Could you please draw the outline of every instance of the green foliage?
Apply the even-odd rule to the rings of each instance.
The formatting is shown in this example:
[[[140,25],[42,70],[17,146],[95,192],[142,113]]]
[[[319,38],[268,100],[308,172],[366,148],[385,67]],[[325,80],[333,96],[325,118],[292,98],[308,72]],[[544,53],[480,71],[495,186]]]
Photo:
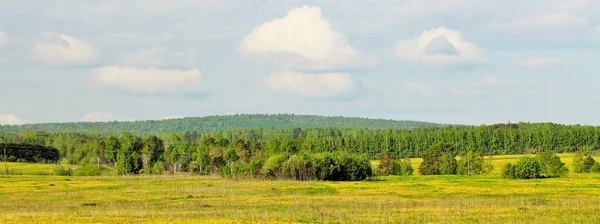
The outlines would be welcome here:
[[[379,158],[378,158],[380,162],[377,168],[377,174],[380,175],[388,175],[395,174],[396,167],[399,171],[399,167],[398,167],[394,158],[388,151],[385,151],[380,154]]]
[[[101,175],[101,169],[96,165],[91,164],[87,164],[85,165],[80,167],[74,171],[74,175],[77,176],[97,176]]]
[[[536,154],[536,158],[540,164],[541,172],[542,177],[565,177],[568,173],[568,169],[558,156],[556,156],[553,152],[549,151],[544,151]]]
[[[403,159],[394,161],[394,170],[393,174],[395,175],[404,176],[408,176],[413,175],[414,170],[411,164],[410,158],[405,158]]]
[[[504,166],[502,171],[502,175],[506,178],[519,179],[533,179],[542,177],[541,172],[541,167],[539,162],[537,159],[530,157],[522,157],[514,164],[509,163]]]
[[[423,157],[423,162],[420,164],[419,169],[420,174],[425,175],[449,175],[457,173],[457,163],[454,152],[456,150],[450,144],[442,143],[438,143],[440,144],[433,145],[430,149],[426,151]]]
[[[4,153],[4,150],[6,150],[6,156],[11,159],[8,161],[17,162],[42,163],[53,163],[59,161],[59,151],[53,147],[49,147],[41,145],[25,144],[16,144],[12,143],[8,144],[0,143],[0,153]]]
[[[237,154],[235,150],[236,149],[231,148],[226,151],[225,152],[223,156],[224,160],[228,163],[233,163],[239,160],[240,158]]]
[[[486,162],[484,156],[479,152],[475,152],[471,150],[461,157],[458,163],[457,173],[461,175],[480,175],[489,173],[493,170],[493,166],[491,164],[491,160]]]
[[[596,162],[590,169],[590,172],[596,173],[600,173],[600,163]]]
[[[515,179],[516,178],[515,171],[516,173],[516,168],[513,164],[509,163],[506,163],[502,168],[501,175],[502,173],[502,177],[511,179]]]
[[[196,131],[199,132],[211,132],[227,130],[252,129],[290,129],[299,127],[304,128],[327,128],[331,127],[346,128],[357,128],[380,129],[390,128],[399,129],[412,129],[422,127],[438,127],[443,125],[431,123],[412,121],[401,121],[378,119],[357,118],[347,117],[331,117],[307,115],[282,114],[274,115],[249,114],[241,114],[237,115],[196,117],[155,121],[92,122],[58,123],[14,125],[6,126],[0,125],[0,132],[42,131],[53,132],[71,132],[94,133],[115,134],[126,133],[147,134],[151,133],[155,134],[160,133],[180,133]]]
[[[261,172],[265,177],[279,179],[283,179],[285,176],[282,169],[283,169],[283,164],[288,160],[289,156],[289,154],[277,154],[279,155],[275,155],[268,158],[265,163],[261,170]]]
[[[440,171],[439,173],[442,175],[453,175],[457,174],[457,168],[458,166],[456,158],[455,160],[455,155],[451,152],[444,152],[441,158]]]
[[[53,171],[54,175],[61,176],[72,176],[73,174],[74,173],[72,168],[60,165],[61,166],[56,166]]]

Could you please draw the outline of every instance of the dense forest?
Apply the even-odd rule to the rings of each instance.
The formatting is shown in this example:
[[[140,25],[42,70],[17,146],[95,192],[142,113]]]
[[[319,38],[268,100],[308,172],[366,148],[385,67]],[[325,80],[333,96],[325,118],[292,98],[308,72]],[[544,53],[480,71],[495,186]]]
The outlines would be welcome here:
[[[350,117],[334,117],[307,115],[282,114],[276,115],[248,114],[239,114],[235,115],[196,117],[162,120],[107,122],[86,122],[64,123],[51,123],[16,125],[0,125],[0,132],[40,131],[53,132],[66,132],[89,133],[112,134],[126,133],[143,134],[178,133],[190,132],[194,131],[199,132],[210,132],[227,130],[246,129],[272,129],[307,128],[328,128],[333,127],[340,128],[397,129],[411,129],[425,127],[438,127],[443,125],[432,123],[413,121],[402,121],[379,119],[358,118]]]
[[[100,163],[124,173],[198,172],[219,173],[222,167],[254,163],[258,167],[276,155],[283,161],[302,153],[316,154],[323,153],[344,153],[363,156],[369,159],[377,158],[383,151],[397,158],[410,157],[421,157],[433,146],[439,144],[448,145],[445,150],[457,155],[473,152],[485,155],[533,153],[546,150],[557,152],[573,152],[583,150],[595,150],[600,148],[600,127],[572,125],[568,126],[549,123],[520,123],[473,127],[467,126],[450,126],[433,128],[405,129],[318,128],[266,129],[234,130],[207,132],[193,132],[152,135],[144,134],[136,135],[128,133],[108,136],[96,134],[35,132],[29,131],[17,133],[0,133],[0,143],[43,145],[58,149],[61,159],[69,163],[82,165]]]

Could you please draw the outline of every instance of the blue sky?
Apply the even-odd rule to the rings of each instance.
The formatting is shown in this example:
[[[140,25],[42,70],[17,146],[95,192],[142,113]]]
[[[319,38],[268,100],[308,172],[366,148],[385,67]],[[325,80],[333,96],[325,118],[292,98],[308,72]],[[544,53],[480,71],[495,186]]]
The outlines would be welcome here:
[[[331,1],[227,1],[206,0],[72,1],[63,0],[43,1],[24,0],[0,2],[0,124],[79,121],[137,120],[238,113],[284,113],[353,116],[468,124],[485,124],[510,121],[547,121],[559,123],[600,125],[597,115],[600,111],[600,62],[600,1],[568,0],[493,1],[489,0]]]

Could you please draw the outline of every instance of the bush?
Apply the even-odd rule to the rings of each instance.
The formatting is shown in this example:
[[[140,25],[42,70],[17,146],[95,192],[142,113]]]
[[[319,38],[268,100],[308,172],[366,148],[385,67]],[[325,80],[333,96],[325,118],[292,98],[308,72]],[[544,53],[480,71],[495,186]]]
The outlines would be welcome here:
[[[442,175],[453,175],[457,174],[457,168],[458,166],[457,161],[454,154],[450,152],[447,152],[443,154],[441,158],[440,171],[439,173]]]
[[[97,165],[89,164],[87,164],[75,170],[74,174],[77,176],[98,176],[101,174],[100,170]],[[69,176],[68,174],[67,176]]]
[[[387,152],[382,152],[378,158],[380,162],[377,168],[378,175],[388,175],[395,174],[395,171],[397,167],[399,169],[394,158],[390,153],[386,151]]]
[[[394,173],[395,175],[408,176],[413,174],[414,170],[411,164],[411,162],[409,158],[405,158],[405,159],[395,161],[394,169]]]
[[[591,167],[590,172],[596,173],[600,173],[600,163],[597,162]]]
[[[270,178],[281,179],[285,177],[282,171],[284,161],[285,163],[289,157],[289,155],[287,154],[279,154],[270,157],[266,160],[264,165],[261,169],[261,173],[266,177]]]
[[[354,155],[343,152],[338,152],[334,153],[310,154],[303,153],[296,155],[280,154],[272,156],[266,160],[260,171],[265,177],[275,179],[315,180],[346,181],[354,181],[363,180],[373,175],[373,171],[369,160],[365,156]]]
[[[469,151],[466,155],[462,156],[458,163],[457,173],[461,175],[478,175],[490,173],[493,169],[491,162],[491,160],[485,161],[484,157],[481,153],[477,152]]]
[[[592,168],[595,164],[596,163],[594,159],[590,156],[588,156],[583,160],[583,164],[582,169],[583,173],[588,173],[592,171]]]
[[[568,173],[568,169],[558,156],[557,156],[551,151],[545,151],[537,154],[536,157],[540,165],[541,171],[541,175],[544,177],[565,177]]]
[[[516,178],[515,171],[515,166],[514,166],[510,163],[508,163],[504,165],[502,169],[502,177],[507,178],[514,179]]]
[[[502,171],[502,175],[506,178],[519,179],[533,179],[542,177],[541,174],[541,169],[539,161],[537,159],[530,157],[523,157],[517,161],[514,165],[509,163],[504,166]]]
[[[594,164],[595,163],[594,159],[590,156],[590,152],[588,151],[578,151],[575,155],[575,156],[573,160],[573,165],[575,173],[589,173],[591,168]],[[585,159],[584,156],[588,156]]]
[[[73,171],[72,168],[68,167],[67,167],[60,165],[61,166],[56,166],[53,171],[54,173],[54,175],[61,176],[71,176],[73,175]]]
[[[457,170],[457,163],[455,157],[455,149],[451,145],[447,144],[440,143],[433,146],[424,153],[423,157],[423,161],[419,167],[419,171],[421,175],[438,175],[442,174],[446,175],[451,174],[456,174]]]
[[[162,174],[164,171],[165,164],[161,161],[154,163],[151,168],[150,171],[151,174]]]

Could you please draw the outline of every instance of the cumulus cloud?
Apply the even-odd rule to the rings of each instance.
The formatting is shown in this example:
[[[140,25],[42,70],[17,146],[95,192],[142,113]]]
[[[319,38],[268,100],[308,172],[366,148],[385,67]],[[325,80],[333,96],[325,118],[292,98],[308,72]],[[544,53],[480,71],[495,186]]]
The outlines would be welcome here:
[[[361,55],[353,46],[349,44],[346,36],[342,33],[333,29],[329,22],[322,16],[320,7],[313,7],[306,6],[290,10],[285,17],[273,20],[260,25],[242,39],[241,44],[241,51],[249,55],[252,55],[271,60],[279,64],[284,64],[288,67],[309,68],[319,68],[324,69],[333,68],[337,68],[355,65],[360,62]]]
[[[346,98],[354,96],[359,90],[359,85],[348,74],[342,73],[321,73],[311,74],[288,71],[284,71],[279,73],[274,73],[263,80],[266,86],[270,89],[275,92],[303,97],[306,98],[320,100],[328,100]]]
[[[84,41],[67,35],[46,32],[42,34],[42,41],[33,47],[32,52],[33,56],[37,59],[48,64],[57,66],[74,65],[86,65],[91,63],[98,59],[99,55],[98,51],[90,44]]]
[[[120,58],[123,65],[129,67],[157,68],[174,67],[193,67],[196,62],[195,54],[193,51],[187,52],[171,52],[166,50],[162,48],[157,48],[149,50],[143,50],[126,54]]]
[[[544,29],[553,29],[576,28],[585,28],[589,27],[588,20],[580,16],[571,14],[563,13],[552,13],[550,14],[540,14],[529,17],[512,20],[507,22],[495,23],[489,27],[495,30],[514,30],[518,31],[521,30]]]
[[[450,89],[450,92],[455,95],[464,96],[474,96],[483,94],[483,91],[477,89],[458,87],[454,87]]]
[[[559,59],[553,58],[528,58],[526,59],[522,59],[519,63],[520,66],[526,68],[545,68],[553,66],[559,63]]]
[[[88,113],[79,121],[84,122],[103,122],[110,121],[114,120],[114,118],[110,113],[104,112],[95,111],[93,112]]]
[[[483,61],[486,53],[487,52],[462,39],[460,32],[443,27],[438,28],[425,31],[420,35],[410,39],[398,41],[395,46],[395,52],[397,57],[404,60],[417,61],[428,64],[445,65],[478,63]]]
[[[153,93],[172,94],[178,94],[202,91],[201,75],[199,71],[195,69],[187,70],[148,69],[128,67],[120,67],[113,66],[109,67],[102,67],[94,70],[92,74],[94,80],[99,84],[118,89],[135,93],[149,94]]]
[[[0,49],[1,49],[5,48],[9,46],[9,39],[6,33],[2,32],[0,32]]]
[[[434,94],[435,91],[433,86],[427,83],[420,82],[416,81],[405,81],[403,85],[403,86],[406,91],[417,93],[420,95],[424,96],[428,96]]]
[[[27,122],[18,118],[15,114],[9,113],[7,114],[0,114],[0,125],[18,125],[27,123]]]

